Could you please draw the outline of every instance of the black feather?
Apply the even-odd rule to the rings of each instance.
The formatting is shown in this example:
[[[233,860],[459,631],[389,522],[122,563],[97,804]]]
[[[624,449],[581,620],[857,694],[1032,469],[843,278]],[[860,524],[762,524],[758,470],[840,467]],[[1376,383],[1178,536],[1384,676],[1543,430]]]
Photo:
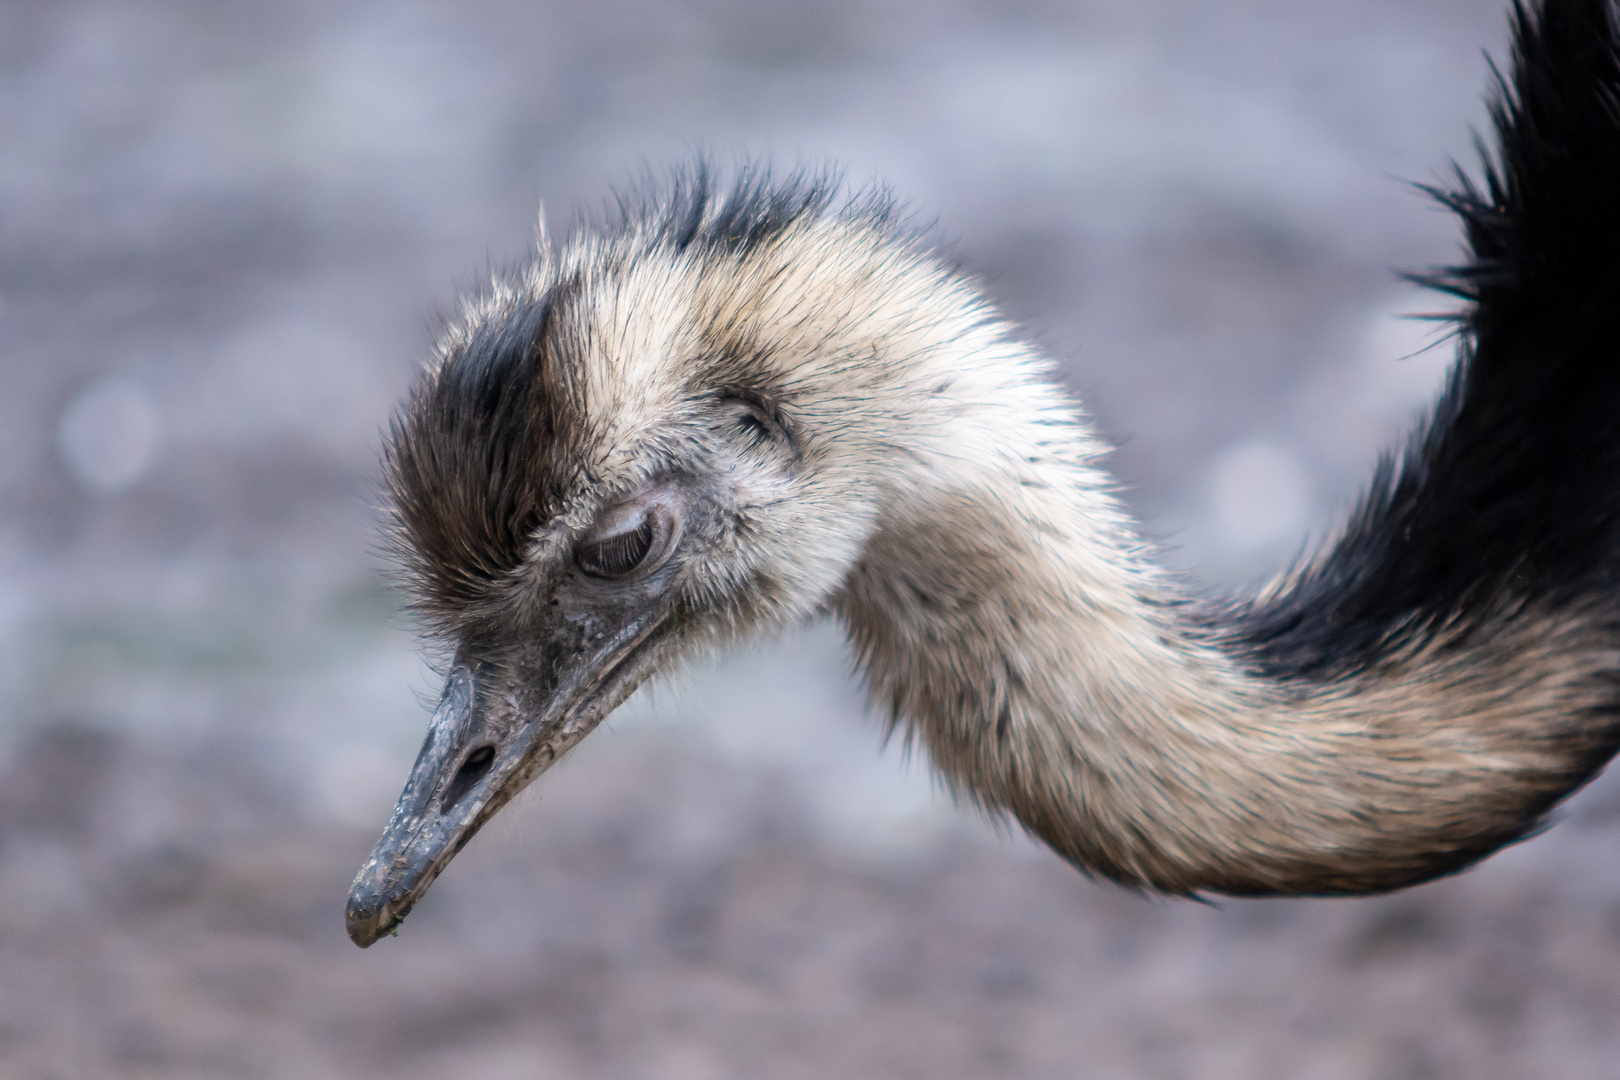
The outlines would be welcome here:
[[[550,442],[556,410],[549,408],[543,389],[541,350],[550,306],[539,302],[527,304],[508,318],[481,321],[467,343],[417,386],[401,415],[393,421],[385,452],[385,469],[401,539],[397,545],[416,586],[424,613],[433,619],[476,602],[490,584],[520,562],[530,537],[545,515],[545,493],[535,481],[543,473],[535,459]]]
[[[1387,651],[1443,624],[1462,646],[1469,630],[1527,601],[1552,612],[1598,599],[1614,611],[1620,599],[1620,273],[1620,41],[1611,0],[1547,0],[1531,9],[1516,3],[1511,79],[1498,78],[1490,107],[1497,149],[1485,153],[1478,184],[1457,169],[1455,187],[1431,192],[1462,217],[1468,260],[1417,279],[1467,304],[1458,318],[1459,360],[1433,417],[1398,456],[1386,459],[1331,554],[1301,572],[1294,589],[1245,613],[1245,637],[1258,667],[1272,675],[1328,678],[1375,664]]]

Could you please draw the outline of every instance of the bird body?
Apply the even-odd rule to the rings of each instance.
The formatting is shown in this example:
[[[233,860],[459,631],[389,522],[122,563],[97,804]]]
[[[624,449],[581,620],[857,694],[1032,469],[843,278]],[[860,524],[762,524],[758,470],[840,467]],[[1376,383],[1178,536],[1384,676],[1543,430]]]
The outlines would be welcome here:
[[[1107,449],[1051,376],[1051,365],[878,194],[842,200],[832,179],[746,170],[727,188],[700,167],[625,204],[616,222],[576,238],[465,304],[392,430],[386,455],[398,546],[422,614],[455,654],[444,697],[398,809],[350,896],[349,933],[363,946],[393,927],[482,823],[652,675],[697,654],[830,613],[845,626],[876,704],[927,752],[953,793],[1020,823],[1086,872],[1175,894],[1349,894],[1389,890],[1459,869],[1527,833],[1620,747],[1620,349],[1620,37],[1609,0],[1548,0],[1518,15],[1514,81],[1496,99],[1497,150],[1484,184],[1436,193],[1464,218],[1471,260],[1429,282],[1461,299],[1459,361],[1434,416],[1378,473],[1364,500],[1324,551],[1243,601],[1203,600],[1158,565],[1103,467]]]

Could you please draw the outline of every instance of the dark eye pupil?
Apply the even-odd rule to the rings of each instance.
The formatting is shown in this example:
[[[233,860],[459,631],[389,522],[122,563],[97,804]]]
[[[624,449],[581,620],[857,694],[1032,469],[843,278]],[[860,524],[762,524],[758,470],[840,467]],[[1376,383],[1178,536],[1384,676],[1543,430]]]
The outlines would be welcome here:
[[[646,558],[652,546],[654,534],[651,519],[644,519],[638,527],[581,547],[577,556],[579,566],[587,573],[601,577],[619,577],[634,571]]]

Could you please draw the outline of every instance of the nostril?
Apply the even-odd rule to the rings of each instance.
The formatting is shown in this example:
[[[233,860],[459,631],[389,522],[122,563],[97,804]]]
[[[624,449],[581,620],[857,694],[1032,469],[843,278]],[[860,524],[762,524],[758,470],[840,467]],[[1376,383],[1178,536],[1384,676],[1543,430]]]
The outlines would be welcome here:
[[[468,756],[451,781],[443,796],[440,813],[447,813],[490,771],[495,755],[495,746],[486,745],[476,749]]]

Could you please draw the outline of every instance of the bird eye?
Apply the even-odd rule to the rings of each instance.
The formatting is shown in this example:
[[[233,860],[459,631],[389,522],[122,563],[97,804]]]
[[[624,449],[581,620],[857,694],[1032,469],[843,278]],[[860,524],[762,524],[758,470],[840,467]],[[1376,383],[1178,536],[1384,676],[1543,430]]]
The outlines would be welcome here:
[[[576,565],[586,575],[602,579],[624,579],[636,574],[645,574],[663,564],[675,549],[681,534],[682,508],[676,487],[667,481],[647,487],[633,496],[602,511],[591,528],[577,542],[574,554]]]
[[[581,569],[592,576],[606,578],[624,577],[639,568],[651,552],[655,536],[654,523],[651,515],[644,515],[636,526],[603,538],[583,544],[577,549],[576,560]]]

